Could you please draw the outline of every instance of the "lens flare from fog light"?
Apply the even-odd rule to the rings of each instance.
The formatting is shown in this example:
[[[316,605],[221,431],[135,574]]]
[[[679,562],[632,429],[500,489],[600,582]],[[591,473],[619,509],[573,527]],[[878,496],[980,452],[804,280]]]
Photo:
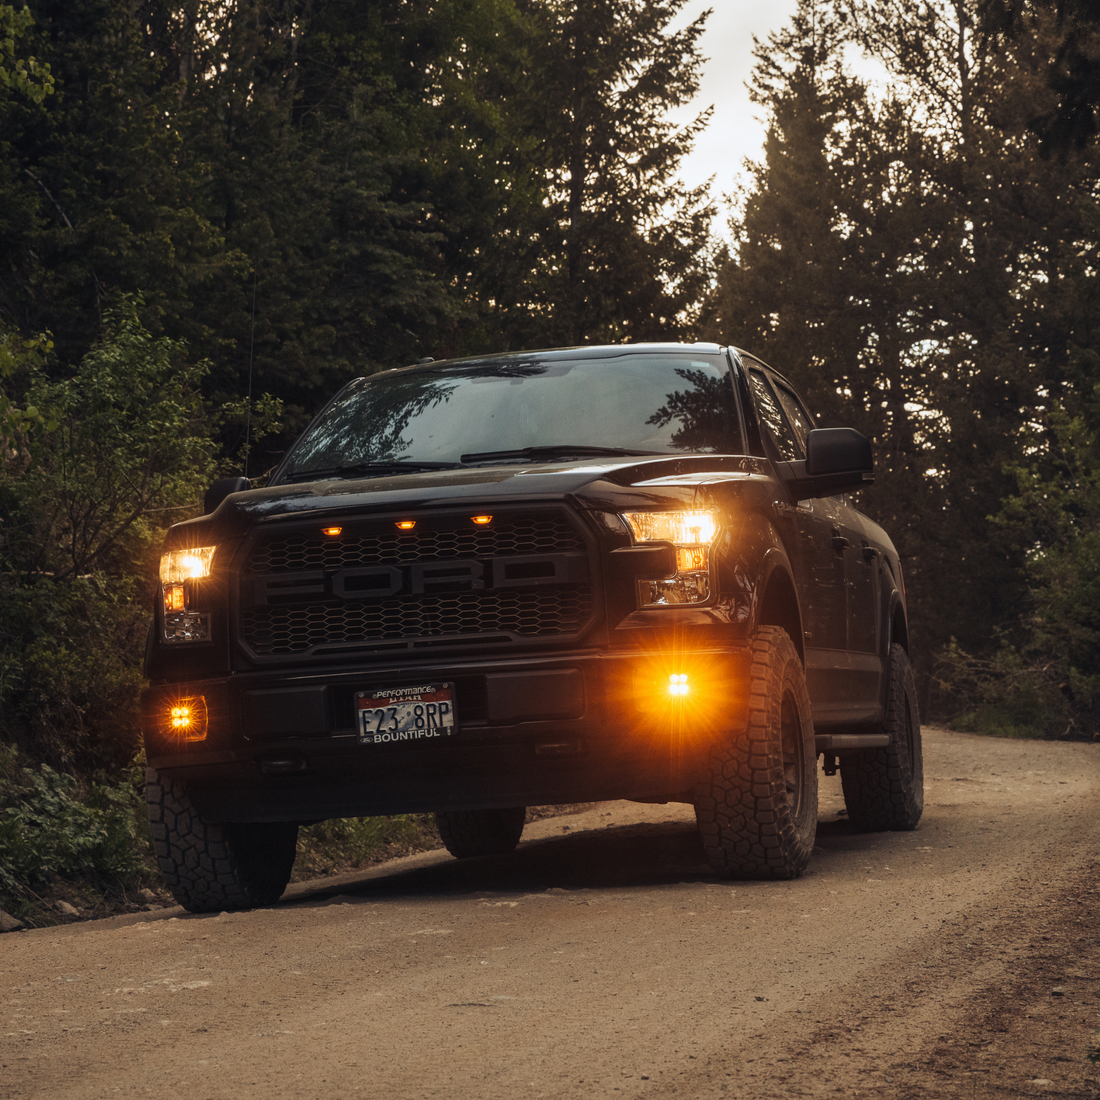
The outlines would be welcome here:
[[[172,735],[186,742],[202,741],[206,739],[208,730],[208,711],[205,697],[195,697],[175,700],[168,706],[166,715],[168,728]]]
[[[668,680],[668,691],[671,696],[678,697],[689,695],[690,688],[687,674],[670,674]]]

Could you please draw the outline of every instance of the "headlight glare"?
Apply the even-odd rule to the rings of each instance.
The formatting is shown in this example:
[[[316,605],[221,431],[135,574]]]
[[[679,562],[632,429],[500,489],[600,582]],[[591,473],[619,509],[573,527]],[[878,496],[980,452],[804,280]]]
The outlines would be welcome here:
[[[189,579],[196,579],[210,575],[216,546],[202,547],[167,551],[162,555],[160,563],[160,580],[163,585],[179,584]]]
[[[678,546],[691,545],[706,546],[713,542],[718,530],[717,516],[711,511],[671,511],[667,512],[638,512],[626,513],[624,517],[631,530],[636,542],[666,541]]]
[[[210,577],[216,546],[170,550],[161,555],[160,578],[164,614],[162,640],[171,643],[205,642],[211,639],[210,613],[194,609],[195,583]]]
[[[659,541],[671,543],[676,550],[676,573],[669,579],[640,581],[637,586],[640,607],[681,606],[706,602],[711,597],[711,572],[710,547],[717,537],[719,526],[717,514],[708,510],[655,512],[631,512],[623,515],[636,543]]]

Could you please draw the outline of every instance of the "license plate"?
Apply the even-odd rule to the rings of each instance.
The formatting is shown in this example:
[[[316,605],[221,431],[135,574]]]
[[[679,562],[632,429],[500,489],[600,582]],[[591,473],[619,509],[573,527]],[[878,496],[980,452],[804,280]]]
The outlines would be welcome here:
[[[358,692],[356,697],[358,738],[359,743],[368,744],[399,742],[447,737],[455,734],[454,684],[444,683],[385,689],[369,692]]]

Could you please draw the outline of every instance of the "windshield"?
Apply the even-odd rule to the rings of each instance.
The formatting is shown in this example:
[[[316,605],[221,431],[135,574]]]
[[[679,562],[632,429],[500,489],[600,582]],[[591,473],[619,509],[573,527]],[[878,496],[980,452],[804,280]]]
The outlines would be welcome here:
[[[572,359],[523,357],[427,366],[376,375],[351,382],[293,447],[281,478],[287,481],[315,471],[317,477],[350,475],[357,468],[390,464],[429,465],[507,461],[545,461],[554,457],[569,458],[570,445],[594,455],[597,448],[630,453],[743,453],[731,377],[724,356],[712,353],[686,354],[655,352]]]

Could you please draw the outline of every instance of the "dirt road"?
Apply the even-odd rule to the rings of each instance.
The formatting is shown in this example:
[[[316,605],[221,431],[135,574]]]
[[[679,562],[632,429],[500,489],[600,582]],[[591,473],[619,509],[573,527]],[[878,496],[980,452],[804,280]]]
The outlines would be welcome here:
[[[1085,1057],[1100,1041],[1100,956],[1097,870],[1100,866],[1100,745],[1001,741],[926,730],[926,812],[917,832],[857,836],[843,818],[838,780],[824,781],[817,851],[806,876],[791,883],[727,883],[708,874],[687,807],[603,804],[581,815],[535,822],[514,856],[460,863],[431,852],[353,876],[292,887],[283,903],[269,910],[198,917],[177,910],[0,936],[0,1099],[155,1098],[159,1100],[576,1097],[934,1097],[1100,1096],[1100,1069]]]

